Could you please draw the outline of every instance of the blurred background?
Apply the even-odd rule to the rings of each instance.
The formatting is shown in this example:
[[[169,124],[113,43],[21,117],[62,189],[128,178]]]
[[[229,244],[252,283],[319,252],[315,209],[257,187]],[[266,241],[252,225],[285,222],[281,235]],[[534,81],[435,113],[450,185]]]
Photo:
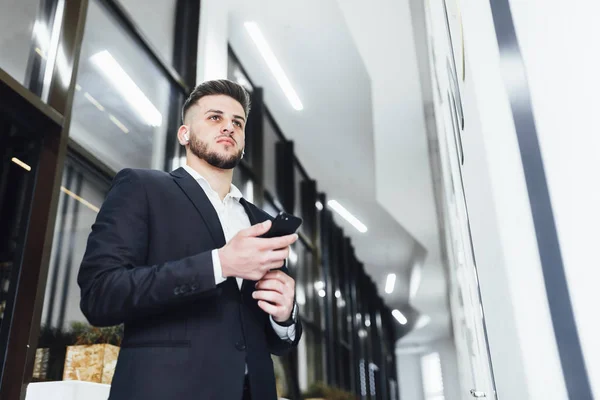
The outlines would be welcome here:
[[[294,353],[274,360],[281,398],[452,400],[475,398],[508,399],[590,399],[600,396],[600,329],[593,316],[598,300],[597,227],[600,223],[598,184],[600,138],[597,119],[600,59],[590,40],[600,34],[593,17],[599,15],[599,6],[592,2],[569,3],[507,0],[375,0],[368,3],[351,0],[0,0],[0,140],[2,156],[0,179],[0,399],[19,399],[38,385],[76,380],[69,371],[73,345],[119,345],[120,327],[102,330],[89,326],[81,312],[76,277],[90,230],[116,172],[126,167],[173,170],[185,163],[185,154],[176,137],[182,104],[195,85],[205,80],[227,78],[243,85],[251,93],[253,105],[246,131],[246,154],[233,179],[246,198],[273,215],[284,209],[305,219],[289,259],[305,334]],[[85,378],[102,388],[111,379]],[[102,375],[111,368],[107,363],[93,366]]]

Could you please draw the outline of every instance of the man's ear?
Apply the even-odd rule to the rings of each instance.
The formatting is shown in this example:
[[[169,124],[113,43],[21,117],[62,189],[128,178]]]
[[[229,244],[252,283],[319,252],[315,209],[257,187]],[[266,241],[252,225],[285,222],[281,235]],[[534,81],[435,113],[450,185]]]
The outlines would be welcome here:
[[[183,146],[184,146],[189,143],[190,138],[189,135],[189,127],[185,125],[181,125],[178,131],[178,137],[179,143]]]

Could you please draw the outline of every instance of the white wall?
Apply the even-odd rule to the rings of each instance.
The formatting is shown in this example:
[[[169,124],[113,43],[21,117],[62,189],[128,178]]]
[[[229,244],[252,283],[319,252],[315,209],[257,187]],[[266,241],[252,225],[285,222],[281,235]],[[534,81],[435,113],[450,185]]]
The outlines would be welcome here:
[[[478,299],[463,298],[455,302],[453,312],[458,314],[457,307],[468,307],[471,315],[480,316],[478,323],[481,331],[484,313],[498,399],[566,399],[567,395],[551,319],[531,211],[515,129],[503,75],[512,65],[501,63],[489,2],[462,0],[454,9],[449,1],[451,28],[457,65],[462,79],[462,55],[465,54],[465,79],[459,82],[465,114],[465,127],[461,133],[465,158],[464,165],[452,174],[454,181],[462,175],[477,267],[474,279],[481,289],[482,309],[480,313]],[[555,129],[549,135],[555,157],[554,170],[563,172],[569,142],[573,143],[569,127],[559,123],[565,116],[565,111],[556,104],[556,80],[562,78],[561,67],[550,55],[571,62],[575,59],[548,40],[549,26],[559,26],[570,20],[575,20],[576,5],[565,19],[564,3],[549,14],[557,19],[554,25],[541,21],[548,2],[531,5],[514,0],[512,8],[525,10],[522,24],[538,35],[529,49],[539,51],[529,55],[537,61],[539,69],[533,73],[539,80],[539,94],[532,90],[533,99],[544,98],[552,107],[547,109],[554,119],[547,122]],[[486,339],[466,336],[466,346],[459,346],[458,359],[464,369],[467,383],[484,382],[479,366],[486,358],[485,349],[472,344]],[[574,238],[585,228],[580,224],[573,226],[568,217],[562,222],[557,218],[563,241],[566,231]],[[576,269],[593,261],[593,253],[577,248]],[[439,43],[445,40],[445,27],[439,25],[430,32]],[[570,191],[565,178],[560,192],[564,201]],[[566,91],[573,84],[565,84],[564,101],[573,101],[573,94]],[[582,37],[569,37],[568,46],[584,42]],[[572,203],[565,202],[565,214],[574,217]],[[582,195],[593,198],[590,188],[582,185]],[[587,307],[599,303],[588,298],[587,302],[582,299],[579,303]],[[543,43],[549,43],[545,59],[539,50]],[[590,168],[590,177],[583,171],[574,174],[593,181]],[[445,112],[443,97],[435,112]],[[531,22],[532,13],[540,12],[537,24]],[[445,59],[438,57],[438,68],[443,71]],[[598,332],[589,328],[589,338],[598,337]],[[580,132],[593,130],[593,124],[587,124]],[[573,276],[581,277],[583,272],[573,269]],[[432,7],[440,7],[441,1],[431,1]],[[593,218],[595,213],[588,208],[586,215]],[[573,156],[573,161],[582,155],[578,150]],[[585,241],[572,240],[583,248]],[[588,355],[588,365],[593,365],[592,357]],[[582,108],[594,106],[576,103]],[[569,276],[571,286],[576,281]],[[547,75],[539,75],[544,68]],[[445,95],[443,81],[440,88]],[[581,140],[592,147],[589,140]],[[543,148],[546,164],[548,159]]]
[[[407,354],[397,350],[396,353],[396,361],[400,395],[400,399],[405,400],[423,400],[424,398],[420,360],[421,354]]]
[[[524,60],[535,119],[567,281],[587,370],[595,397],[600,399],[600,326],[596,318],[600,295],[598,284],[600,277],[598,249],[600,218],[600,191],[598,185],[598,174],[600,170],[600,123],[597,117],[600,106],[598,95],[600,88],[600,52],[597,46],[590,46],[590,39],[600,37],[600,26],[597,19],[600,14],[600,3],[590,1],[575,1],[567,6],[557,1],[532,0],[527,2],[510,0],[517,37]]]
[[[461,389],[458,370],[456,348],[452,339],[450,338],[445,338],[432,343],[431,346],[432,350],[439,353],[441,363],[444,387],[445,400],[461,400]]]

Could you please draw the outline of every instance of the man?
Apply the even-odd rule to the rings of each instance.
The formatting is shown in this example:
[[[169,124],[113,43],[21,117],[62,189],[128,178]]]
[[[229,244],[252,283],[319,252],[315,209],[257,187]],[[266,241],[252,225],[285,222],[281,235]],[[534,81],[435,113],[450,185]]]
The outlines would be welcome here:
[[[226,80],[204,82],[193,91],[183,108],[183,124],[178,131],[178,141],[186,147],[187,165],[170,173],[153,170],[124,169],[117,174],[91,232],[78,277],[81,294],[81,309],[92,325],[107,326],[124,323],[125,331],[110,394],[110,400],[176,400],[240,399],[271,400],[277,398],[271,354],[282,355],[296,346],[302,333],[294,300],[295,283],[283,266],[291,244],[297,240],[297,234],[271,239],[259,238],[270,229],[271,217],[244,199],[232,182],[233,170],[243,156],[246,123],[250,107],[249,95],[241,86]]]

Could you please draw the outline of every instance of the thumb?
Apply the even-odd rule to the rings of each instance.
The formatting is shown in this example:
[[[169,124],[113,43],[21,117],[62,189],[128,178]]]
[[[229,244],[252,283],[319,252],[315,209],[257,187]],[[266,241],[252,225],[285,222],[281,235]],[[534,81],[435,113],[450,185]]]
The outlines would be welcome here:
[[[245,230],[245,236],[252,237],[256,237],[262,235],[267,232],[270,228],[272,224],[270,220],[267,220],[261,223],[257,224],[256,224]]]

